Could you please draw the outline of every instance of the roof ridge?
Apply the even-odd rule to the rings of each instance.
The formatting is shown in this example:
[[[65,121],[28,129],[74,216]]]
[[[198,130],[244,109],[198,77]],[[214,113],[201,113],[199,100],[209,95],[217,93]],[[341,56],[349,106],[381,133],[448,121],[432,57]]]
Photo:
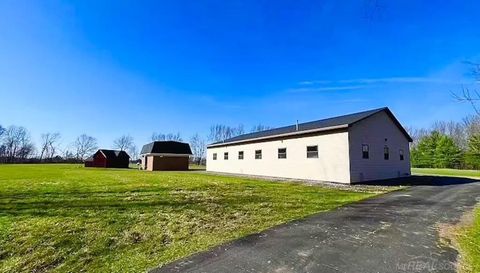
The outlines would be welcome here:
[[[388,107],[382,107],[384,108],[380,108],[369,110],[358,112],[337,116],[321,119],[307,122],[301,123],[299,123],[299,125],[303,124],[314,123],[314,122],[330,120],[335,119],[346,117],[354,115],[365,114],[371,112],[371,114],[374,114],[381,111],[388,109]],[[294,125],[289,125],[292,126]]]
[[[298,123],[299,126],[307,124],[315,123],[316,122],[330,120],[349,116],[354,115],[362,114],[370,112],[372,112],[372,114],[388,109],[388,107],[382,107],[384,108],[379,108],[375,109],[352,113],[338,116],[335,116],[327,118],[314,120],[306,122]],[[279,129],[291,127],[296,126],[296,124],[291,124],[293,125],[287,125],[269,129],[256,132],[251,132],[240,135],[224,140],[224,141],[228,141],[230,139],[235,138],[240,136],[244,136],[251,135],[263,132],[267,132],[272,131]]]
[[[155,141],[148,143],[144,145],[143,146],[141,150],[141,154],[155,153],[159,153],[159,151],[162,150],[160,153],[169,153],[188,154],[192,154],[191,149],[189,143],[177,141],[169,140],[171,141]]]
[[[304,127],[309,125],[313,125],[317,123],[327,123],[328,121],[332,121],[344,119],[349,117],[358,116],[358,118],[348,121],[342,123],[334,124],[337,126],[341,125],[352,124],[379,112],[387,110],[390,111],[388,107],[379,108],[368,110],[337,116],[330,117],[301,123],[298,124],[299,127]],[[210,145],[220,144],[235,141],[239,141],[257,138],[253,136],[262,137],[274,136],[282,133],[273,133],[276,131],[288,130],[289,129],[298,126],[294,124],[292,125],[283,126],[261,131],[257,132],[252,132],[244,134],[229,138],[224,140],[209,144]],[[316,129],[325,128],[325,126],[320,126]],[[300,132],[305,131],[305,130],[297,130]]]
[[[188,144],[188,142],[173,140],[155,140],[157,141],[152,141],[146,144],[150,144],[158,142],[170,142],[183,143]]]

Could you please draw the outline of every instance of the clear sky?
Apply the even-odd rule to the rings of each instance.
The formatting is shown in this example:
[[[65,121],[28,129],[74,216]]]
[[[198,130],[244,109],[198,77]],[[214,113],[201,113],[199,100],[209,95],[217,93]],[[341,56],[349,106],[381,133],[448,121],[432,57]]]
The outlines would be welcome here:
[[[393,1],[371,0],[341,1],[336,0],[314,1],[180,1],[42,1],[2,0],[0,4],[0,125],[7,126],[13,124],[27,127],[36,141],[43,132],[61,132],[65,146],[82,132],[96,137],[102,147],[110,148],[113,139],[123,134],[131,134],[139,146],[148,141],[152,132],[180,132],[185,140],[197,132],[206,136],[210,125],[217,123],[231,125],[244,124],[246,130],[259,123],[271,126],[280,126],[385,106],[390,107],[404,125],[420,127],[439,119],[458,120],[472,112],[470,108],[453,100],[450,93],[474,82],[464,61],[478,61],[480,56],[480,1]]]

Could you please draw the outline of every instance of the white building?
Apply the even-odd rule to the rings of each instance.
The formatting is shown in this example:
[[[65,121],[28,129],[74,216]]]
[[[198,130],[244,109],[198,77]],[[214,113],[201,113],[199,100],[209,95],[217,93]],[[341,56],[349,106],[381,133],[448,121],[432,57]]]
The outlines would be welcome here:
[[[406,131],[388,108],[382,108],[374,110],[337,117],[258,132],[242,135],[220,142],[210,144],[207,148],[207,171],[240,174],[336,182],[345,183],[352,183],[401,177],[411,175],[409,145],[412,140]]]

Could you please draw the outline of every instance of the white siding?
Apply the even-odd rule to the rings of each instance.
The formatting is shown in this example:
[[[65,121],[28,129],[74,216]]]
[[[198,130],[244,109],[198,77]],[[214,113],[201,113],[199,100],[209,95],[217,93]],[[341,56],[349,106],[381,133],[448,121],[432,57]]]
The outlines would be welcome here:
[[[349,130],[350,142],[351,183],[373,180],[395,178],[410,175],[410,164],[409,141],[399,128],[395,124],[385,111],[376,114],[351,126]],[[369,159],[362,159],[362,144],[369,145],[370,154]],[[384,148],[386,144],[389,148],[390,154],[390,160],[384,160]],[[403,150],[405,159],[401,162],[399,152]]]
[[[350,177],[348,132],[344,131],[312,136],[304,136],[302,137],[245,144],[211,148],[207,148],[207,171],[243,174],[290,178],[337,182],[344,183],[350,183]],[[319,158],[307,158],[306,153],[306,146],[318,146]],[[278,159],[278,148],[287,148],[287,159]],[[262,150],[262,159],[255,159],[255,150]],[[244,159],[239,161],[238,157],[238,151],[244,151]],[[228,160],[224,160],[224,153],[229,152]],[[213,160],[213,153],[217,153],[217,160]]]

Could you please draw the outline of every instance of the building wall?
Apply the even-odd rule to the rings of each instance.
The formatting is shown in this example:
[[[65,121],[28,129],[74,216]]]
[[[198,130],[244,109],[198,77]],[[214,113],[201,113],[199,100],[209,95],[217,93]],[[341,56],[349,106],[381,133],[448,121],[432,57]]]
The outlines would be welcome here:
[[[143,170],[147,170],[147,157],[146,155],[142,155],[140,156],[141,162],[141,169]]]
[[[84,163],[84,167],[94,167],[94,161],[92,160],[88,161],[85,161]]]
[[[98,152],[93,156],[94,160],[93,163],[93,167],[103,167],[103,168],[107,167],[107,160],[102,153]]]
[[[145,167],[144,169],[146,170],[153,171],[154,156],[150,155],[145,155],[145,158],[144,156],[146,162]]]
[[[189,156],[170,156],[146,155],[147,159],[146,170],[152,171],[171,170],[188,170],[189,160]]]
[[[391,118],[384,112],[380,112],[372,116],[349,127],[350,147],[351,183],[373,180],[377,180],[401,177],[402,176],[407,176],[411,174],[410,165],[409,141],[399,128],[395,124]],[[363,159],[362,154],[362,147],[363,143],[369,145],[369,159]],[[384,160],[384,147],[389,146],[389,152],[390,156],[389,160]],[[403,150],[404,156],[404,160],[400,161],[400,150]]]
[[[349,183],[350,179],[348,131],[293,138],[288,138],[262,142],[211,148],[207,148],[207,171],[255,175],[289,178],[303,179]],[[318,145],[319,158],[307,158],[306,146]],[[287,148],[287,159],[278,159],[278,148]],[[255,150],[262,149],[262,159],[255,159]],[[244,159],[239,161],[238,157],[238,151],[244,151]],[[229,160],[224,160],[224,152],[229,152]],[[217,160],[213,160],[213,153],[217,153]]]
[[[106,167],[109,168],[129,168],[129,158],[127,157],[121,157],[123,158],[109,159],[106,162]]]

